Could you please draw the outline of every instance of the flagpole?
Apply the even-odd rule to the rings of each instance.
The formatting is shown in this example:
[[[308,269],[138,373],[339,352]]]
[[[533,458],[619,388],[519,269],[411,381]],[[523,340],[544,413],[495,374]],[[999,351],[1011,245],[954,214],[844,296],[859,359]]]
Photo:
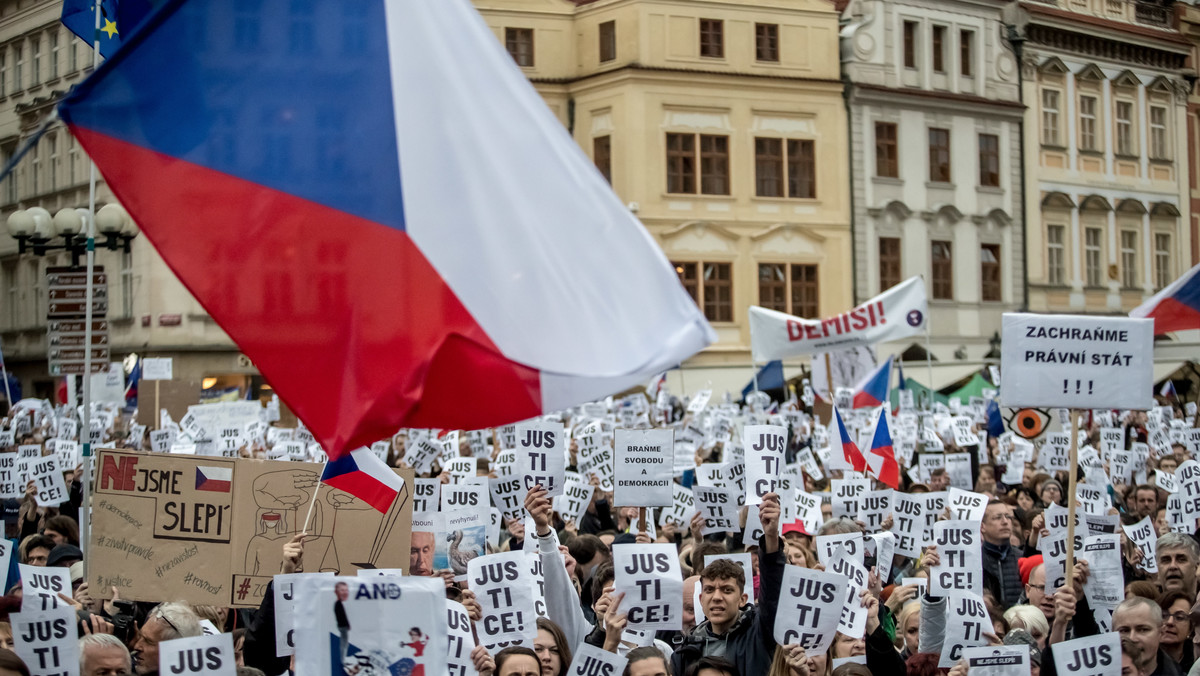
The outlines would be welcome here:
[[[9,410],[11,410],[15,402],[12,401],[12,399],[6,366],[6,364],[3,358],[3,352],[2,345],[0,345],[0,372],[2,372],[4,383],[4,388]]]
[[[81,544],[90,552],[90,487],[92,472],[90,434],[91,410],[91,386],[93,301],[94,293],[93,280],[95,264],[95,223],[96,209],[97,167],[94,160],[90,160],[88,217],[86,225],[87,232],[86,247],[86,272],[83,401],[83,413],[80,433],[82,445],[82,498],[79,523]],[[95,0],[93,44],[93,73],[98,69],[100,60],[99,43],[101,20],[101,0]],[[84,557],[84,579],[87,579],[87,556]]]
[[[310,520],[312,516],[316,501],[317,496],[322,485],[322,482],[318,481],[311,499],[305,520],[300,533],[307,535],[307,532]],[[322,477],[324,473],[324,466],[323,464]]]
[[[756,393],[759,391],[759,387],[757,373],[757,367],[756,363],[753,359],[751,363],[752,367],[753,379],[754,390]]]
[[[928,389],[932,392],[934,383],[932,362],[931,341],[929,321],[929,317],[926,317],[925,333],[926,353],[926,357],[928,376]]]

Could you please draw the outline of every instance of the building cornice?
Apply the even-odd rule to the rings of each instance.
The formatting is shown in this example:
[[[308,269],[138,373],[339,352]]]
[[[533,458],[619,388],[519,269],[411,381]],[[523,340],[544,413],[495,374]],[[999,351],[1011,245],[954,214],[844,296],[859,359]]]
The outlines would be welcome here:
[[[903,87],[889,87],[880,85],[852,83],[852,101],[880,101],[895,102],[896,97],[909,97],[916,103],[928,105],[944,104],[953,105],[985,106],[991,108],[995,114],[1014,116],[1020,116],[1027,106],[1019,102],[993,99],[973,95]]]
[[[606,70],[568,78],[543,78],[531,77],[530,81],[535,84],[574,84],[601,77],[622,74],[638,73],[693,76],[708,78],[716,77],[737,78],[744,78],[762,81],[793,82],[841,85],[841,80],[836,78],[824,78],[756,73],[648,66],[637,62]]]

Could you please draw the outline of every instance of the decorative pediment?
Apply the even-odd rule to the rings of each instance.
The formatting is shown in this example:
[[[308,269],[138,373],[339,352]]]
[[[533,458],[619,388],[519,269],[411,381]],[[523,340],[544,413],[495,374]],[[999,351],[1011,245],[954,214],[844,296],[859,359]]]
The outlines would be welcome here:
[[[1101,69],[1093,63],[1089,63],[1079,70],[1076,74],[1076,80],[1088,80],[1100,82],[1107,79]]]
[[[1056,191],[1047,193],[1043,198],[1042,203],[1042,208],[1061,209],[1072,209],[1076,207],[1074,201],[1065,193]]]
[[[1175,90],[1170,79],[1165,76],[1161,75],[1152,80],[1146,87],[1148,91],[1154,91],[1168,94],[1172,94]]]
[[[933,223],[936,221],[943,221],[949,224],[954,224],[963,219],[963,214],[958,208],[951,204],[936,205],[930,210],[922,212],[921,216],[926,222]]]
[[[1064,62],[1059,57],[1049,57],[1038,66],[1038,71],[1045,75],[1061,75],[1070,72]]]
[[[1130,70],[1124,70],[1112,79],[1112,85],[1115,87],[1124,87],[1135,88],[1142,84],[1141,80]]]
[[[1144,204],[1139,200],[1131,198],[1121,199],[1116,208],[1117,213],[1136,214],[1146,214],[1147,210]]]
[[[1156,202],[1151,205],[1150,212],[1151,216],[1164,216],[1177,218],[1181,216],[1181,213],[1175,205],[1167,202]]]
[[[1079,207],[1081,211],[1091,210],[1100,211],[1113,211],[1113,207],[1107,199],[1099,195],[1089,195],[1082,200]]]
[[[827,238],[806,226],[793,223],[778,223],[750,235],[751,241],[760,241],[775,236],[780,236],[786,239],[797,236],[805,238],[818,243],[824,242]]]
[[[898,221],[902,221],[908,219],[914,213],[911,209],[901,201],[893,200],[880,207],[868,208],[868,215],[874,218],[878,218],[886,214],[891,216]]]
[[[1002,209],[997,208],[990,211],[986,216],[986,220],[1003,227],[1007,227],[1012,225],[1013,221],[1012,217],[1007,212]]]
[[[661,238],[665,240],[674,238],[688,232],[698,235],[702,235],[706,233],[711,232],[731,241],[736,241],[740,238],[736,233],[722,226],[706,221],[695,220],[697,221],[688,221],[661,233]]]

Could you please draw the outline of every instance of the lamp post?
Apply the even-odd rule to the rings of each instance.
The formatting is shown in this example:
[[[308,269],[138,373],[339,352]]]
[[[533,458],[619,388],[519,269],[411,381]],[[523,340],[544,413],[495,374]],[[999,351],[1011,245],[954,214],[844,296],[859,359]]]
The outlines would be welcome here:
[[[80,258],[87,252],[87,233],[90,216],[86,208],[64,208],[51,217],[48,211],[41,207],[31,207],[16,211],[9,216],[7,223],[8,234],[18,243],[18,252],[44,256],[51,251],[61,250],[71,253],[72,267],[78,267]],[[138,235],[137,227],[119,204],[107,204],[97,212],[95,227],[104,238],[98,244],[111,251],[131,252],[131,241]]]

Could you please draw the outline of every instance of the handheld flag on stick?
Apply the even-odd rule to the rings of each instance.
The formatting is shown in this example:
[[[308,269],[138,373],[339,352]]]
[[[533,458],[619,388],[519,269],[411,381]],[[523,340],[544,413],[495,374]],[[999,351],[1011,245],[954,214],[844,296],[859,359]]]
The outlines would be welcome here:
[[[853,408],[875,407],[883,405],[888,399],[893,358],[890,358],[866,376],[854,387]]]
[[[338,459],[327,462],[321,476],[321,482],[351,494],[366,502],[379,512],[386,513],[399,492],[404,489],[403,479],[396,474],[368,448],[358,448]]]
[[[883,406],[880,410],[867,459],[868,473],[893,489],[898,489],[900,482],[900,468],[896,458],[888,421],[887,408]]]
[[[1177,393],[1172,380],[1167,379],[1159,390],[1159,395],[1165,398],[1176,399],[1178,398]]]
[[[623,390],[673,366],[715,340],[715,334],[655,243],[556,119],[468,0],[367,0],[319,5],[340,15],[344,30],[318,31],[309,44],[263,39],[247,49],[230,48],[225,26],[240,10],[241,0],[171,0],[60,105],[60,114],[102,171],[109,185],[174,272],[313,433],[333,461],[402,427],[478,429],[514,422]],[[255,10],[259,26],[289,25],[291,5],[272,1]]]
[[[1194,329],[1200,329],[1200,265],[1197,265],[1144,303],[1130,312],[1130,317],[1151,318],[1155,321],[1154,334],[1159,335],[1170,332]]]
[[[124,38],[128,37],[150,12],[154,3],[150,0],[102,0],[100,6],[100,24],[98,34],[95,23],[95,0],[64,0],[61,17],[64,26],[90,46],[98,44],[101,57],[110,58],[122,44]],[[162,0],[157,0],[157,4],[162,4]]]
[[[867,461],[849,433],[837,408],[834,406],[834,416],[836,424],[836,430],[831,430],[830,440],[831,454],[837,454],[853,467],[854,471],[861,472],[867,467]]]

